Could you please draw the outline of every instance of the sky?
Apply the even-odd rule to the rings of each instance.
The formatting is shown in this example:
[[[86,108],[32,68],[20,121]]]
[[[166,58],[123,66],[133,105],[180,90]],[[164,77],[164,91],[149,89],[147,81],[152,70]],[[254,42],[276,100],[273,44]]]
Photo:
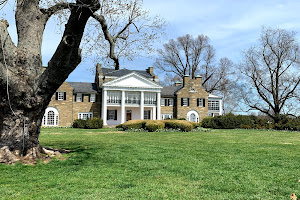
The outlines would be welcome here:
[[[165,30],[166,34],[162,41],[154,45],[157,48],[162,48],[164,43],[183,35],[189,34],[195,37],[198,35],[203,34],[210,38],[210,42],[215,48],[217,58],[227,57],[235,63],[239,63],[241,60],[242,51],[246,50],[257,43],[259,38],[262,27],[281,28],[298,32],[300,31],[300,0],[144,0],[144,8],[150,11],[151,15],[158,15],[166,20],[167,25]],[[47,65],[57,46],[61,38],[58,33],[63,27],[58,27],[54,21],[50,21],[46,27],[44,35],[42,52],[43,60],[43,65]],[[90,69],[95,65],[92,57],[85,57],[82,62],[70,75],[67,81],[90,82],[94,82],[94,76]],[[121,68],[136,69],[142,70],[152,66],[155,58],[155,55],[148,58],[144,56],[138,56],[132,61],[121,61]],[[18,41],[14,24],[13,13],[11,9],[13,5],[11,3],[1,10],[2,17],[9,21],[10,26],[9,31],[14,41]],[[300,37],[298,33],[297,37],[300,42]],[[160,72],[155,70],[156,74]]]

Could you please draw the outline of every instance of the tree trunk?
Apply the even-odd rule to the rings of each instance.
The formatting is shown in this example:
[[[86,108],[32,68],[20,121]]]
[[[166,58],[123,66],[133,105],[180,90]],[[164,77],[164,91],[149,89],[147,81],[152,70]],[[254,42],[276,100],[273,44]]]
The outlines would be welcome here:
[[[6,163],[10,164],[20,160],[35,160],[41,157],[45,152],[39,143],[39,134],[43,116],[52,96],[69,75],[77,66],[81,60],[81,51],[79,47],[87,20],[98,7],[93,7],[80,4],[79,6],[72,7],[70,16],[65,28],[63,37],[56,51],[50,61],[46,70],[42,72],[41,43],[47,16],[43,16],[36,1],[18,1],[16,16],[16,21],[18,33],[18,46],[16,47],[11,40],[7,30],[8,25],[6,21],[0,20],[0,163]],[[91,0],[87,0],[82,2],[95,3]]]

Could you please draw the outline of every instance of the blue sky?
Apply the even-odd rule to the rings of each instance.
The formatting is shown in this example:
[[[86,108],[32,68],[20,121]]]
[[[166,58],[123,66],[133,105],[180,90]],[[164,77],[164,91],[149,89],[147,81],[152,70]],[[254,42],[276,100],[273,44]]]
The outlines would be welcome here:
[[[162,48],[162,44],[168,42],[169,39],[175,39],[180,36],[187,34],[195,36],[202,34],[207,35],[210,39],[212,44],[216,50],[216,58],[227,57],[237,64],[240,60],[242,51],[247,49],[255,44],[260,35],[260,31],[263,26],[275,28],[283,28],[299,32],[300,28],[300,0],[144,0],[144,7],[150,10],[151,14],[155,15],[159,15],[166,20],[167,24],[166,31],[166,37],[164,37],[162,42],[155,45],[158,48]],[[50,21],[45,30],[42,53],[43,57],[43,64],[46,65],[54,52],[60,40],[59,34],[56,33],[63,27],[58,27],[55,22]],[[92,57],[85,57],[83,61],[74,71],[69,77],[67,81],[73,81],[90,82],[94,81],[94,76],[90,70],[94,65]],[[133,61],[121,61],[121,68],[125,67],[131,69],[145,69],[153,64],[154,60],[153,56],[149,58],[143,56],[139,56]],[[7,5],[6,8],[1,11],[4,18],[8,20],[10,24],[9,31],[12,36],[14,41],[17,41],[13,18],[13,14],[11,11],[11,5]],[[299,33],[297,36],[300,41]]]

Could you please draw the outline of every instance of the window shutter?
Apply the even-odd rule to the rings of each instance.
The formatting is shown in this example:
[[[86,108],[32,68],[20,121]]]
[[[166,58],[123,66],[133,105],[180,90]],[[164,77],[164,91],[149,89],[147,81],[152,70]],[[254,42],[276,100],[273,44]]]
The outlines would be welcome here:
[[[66,92],[64,92],[64,100],[66,100]]]
[[[205,107],[205,99],[203,99],[203,107]]]
[[[109,120],[109,110],[107,110],[107,120]]]
[[[56,94],[55,99],[58,100],[58,92],[56,92]]]
[[[169,106],[169,104],[168,99],[165,99],[165,106]]]
[[[198,97],[197,99],[197,107],[199,107],[199,105],[200,101],[199,103],[200,99]]]
[[[181,106],[183,106],[183,98],[181,98]]]
[[[77,94],[75,94],[75,98],[74,102],[76,102],[77,98]]]
[[[114,120],[117,120],[117,110],[115,110],[115,113]]]
[[[91,102],[90,98],[91,96],[91,94],[88,94],[88,102]]]
[[[84,100],[84,94],[81,94],[81,102],[85,101]]]
[[[189,106],[189,98],[187,98],[187,106]]]
[[[97,102],[97,94],[94,95],[95,102]]]

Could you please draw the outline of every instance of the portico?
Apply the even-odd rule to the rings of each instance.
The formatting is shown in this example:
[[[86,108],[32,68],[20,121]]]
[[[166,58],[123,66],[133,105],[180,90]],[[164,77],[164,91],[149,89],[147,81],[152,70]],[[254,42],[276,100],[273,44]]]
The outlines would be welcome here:
[[[160,110],[160,106],[161,86],[154,82],[143,77],[138,74],[133,72],[127,75],[102,84],[102,117],[104,125],[116,125],[122,123],[129,120],[140,119],[160,119],[161,114]]]

